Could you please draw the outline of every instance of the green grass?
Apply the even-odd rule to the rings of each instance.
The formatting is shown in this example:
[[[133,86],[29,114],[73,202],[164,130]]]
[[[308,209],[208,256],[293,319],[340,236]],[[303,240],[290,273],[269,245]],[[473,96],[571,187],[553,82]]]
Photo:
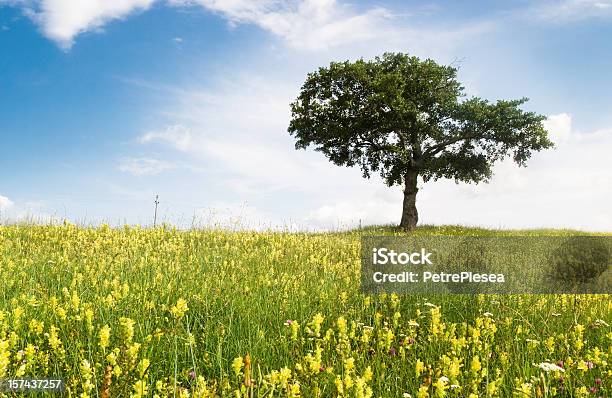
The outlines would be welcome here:
[[[138,396],[138,386],[147,385],[147,396],[179,396],[189,390],[193,396],[207,396],[203,384],[189,375],[191,371],[206,380],[206,389],[223,396],[291,396],[298,385],[302,396],[337,396],[340,386],[346,396],[398,397],[407,392],[416,398],[419,388],[431,395],[466,396],[470,394],[511,396],[521,388],[545,395],[578,396],[593,386],[602,397],[609,393],[611,303],[608,295],[570,296],[566,295],[460,296],[364,296],[360,291],[359,251],[361,234],[403,234],[385,226],[322,234],[209,231],[180,231],[172,229],[88,228],[65,226],[0,226],[0,377],[59,375],[67,381],[71,396],[101,396],[105,373],[110,376],[112,397]],[[422,226],[411,234],[432,235],[571,235],[583,232],[564,230],[503,231],[455,226]],[[254,384],[245,381],[244,368],[237,375],[231,365],[235,358],[243,358],[248,352],[252,361],[250,376]],[[566,370],[562,384],[559,372],[545,372],[533,364],[564,361]],[[109,346],[100,345],[100,330],[107,324],[111,331]],[[272,373],[285,367],[292,371],[286,383]],[[451,371],[449,362],[462,361],[457,376]],[[121,318],[130,318],[134,323],[132,336]],[[176,304],[183,298],[189,307],[183,314]],[[324,316],[317,336],[315,314]],[[294,335],[286,320],[299,325]],[[422,361],[425,369],[417,376],[417,366]],[[115,349],[117,359],[107,356]]]
[[[370,225],[360,229],[358,228],[340,232],[341,233],[369,234],[374,235],[378,234],[415,235],[421,236],[428,235],[469,236],[572,236],[577,235],[600,236],[611,236],[612,232],[591,232],[572,229],[557,229],[545,228],[523,229],[490,229],[478,227],[455,225],[444,225],[440,226],[432,225],[420,225],[413,231],[408,232],[404,231],[395,225]]]

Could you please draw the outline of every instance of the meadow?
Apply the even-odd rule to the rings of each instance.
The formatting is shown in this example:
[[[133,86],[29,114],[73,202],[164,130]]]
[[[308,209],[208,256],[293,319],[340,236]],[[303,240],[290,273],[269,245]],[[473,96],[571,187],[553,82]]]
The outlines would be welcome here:
[[[315,234],[210,230],[181,231],[168,227],[87,228],[68,224],[56,226],[0,226],[0,379],[35,377],[59,377],[66,381],[64,396],[73,397],[422,397],[611,397],[612,305],[609,295],[363,295],[360,290],[360,235],[365,234],[400,234],[382,226],[358,231]],[[424,227],[412,233],[425,235],[569,235],[577,232],[560,230],[502,231],[457,227]],[[12,392],[0,392],[0,397],[20,396]]]

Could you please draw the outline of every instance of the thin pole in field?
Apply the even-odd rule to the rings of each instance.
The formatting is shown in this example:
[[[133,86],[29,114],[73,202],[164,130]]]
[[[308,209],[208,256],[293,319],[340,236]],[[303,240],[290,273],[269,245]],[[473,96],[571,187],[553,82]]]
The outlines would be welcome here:
[[[154,201],[155,205],[154,220],[154,228],[156,227],[157,211],[159,202],[158,199],[159,195],[156,195],[155,202]]]

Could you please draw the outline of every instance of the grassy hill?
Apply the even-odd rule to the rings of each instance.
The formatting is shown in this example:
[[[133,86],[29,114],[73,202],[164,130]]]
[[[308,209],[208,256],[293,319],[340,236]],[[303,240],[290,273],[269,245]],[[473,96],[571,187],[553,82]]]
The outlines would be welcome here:
[[[403,231],[394,225],[372,225],[361,228],[353,229],[341,233],[371,234],[418,235],[422,236],[429,235],[462,236],[569,236],[578,235],[601,236],[611,236],[612,232],[591,232],[572,229],[554,229],[546,228],[524,229],[490,229],[486,228],[456,225],[445,225],[441,226],[429,225],[422,225],[410,232]]]

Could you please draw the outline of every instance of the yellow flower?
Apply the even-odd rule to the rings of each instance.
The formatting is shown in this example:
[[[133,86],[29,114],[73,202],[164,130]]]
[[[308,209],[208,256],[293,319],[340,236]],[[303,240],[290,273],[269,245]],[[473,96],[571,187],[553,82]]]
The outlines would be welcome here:
[[[92,309],[89,308],[85,310],[85,317],[87,325],[88,331],[93,331],[94,327],[93,325],[93,321],[94,313]]]
[[[17,369],[15,372],[15,376],[18,378],[23,376],[25,374],[26,366],[25,364],[21,364]]]
[[[13,325],[15,329],[18,329],[21,322],[21,318],[24,313],[24,311],[22,307],[15,307],[13,311]]]
[[[431,334],[435,336],[443,332],[444,324],[441,323],[441,312],[439,307],[435,306],[430,310],[431,319],[430,328],[430,330]]]
[[[448,388],[448,384],[449,380],[447,377],[443,376],[438,378],[438,379],[433,385],[435,392],[436,397],[442,397],[446,396],[446,391]]]
[[[531,397],[532,395],[532,384],[530,383],[524,383],[526,382],[521,383],[518,379],[515,379],[515,383],[520,383],[520,385],[516,389],[514,393],[515,396],[522,397]]]
[[[56,309],[56,313],[61,320],[64,321],[67,319],[67,313],[65,309],[61,307],[57,307]]]
[[[54,326],[51,326],[50,331],[47,335],[50,347],[55,351],[62,351],[62,345],[61,341],[58,336],[58,331],[59,329]]]
[[[131,343],[132,340],[134,335],[134,327],[135,323],[132,319],[124,317],[119,318],[119,322],[122,328],[123,336],[121,336],[125,339],[126,345],[130,343]]]
[[[99,344],[102,349],[106,349],[109,345],[111,329],[108,325],[104,325],[100,330],[99,335]]]
[[[583,386],[578,388],[575,388],[574,394],[575,392],[575,396],[580,398],[589,396],[589,392],[587,388],[588,387]]]
[[[283,367],[278,373],[278,378],[280,383],[282,387],[285,387],[287,383],[291,377],[291,371],[288,367]]]
[[[486,386],[487,396],[494,396],[497,394],[498,390],[498,386],[501,382],[501,379],[497,379],[499,380],[492,381]]]
[[[182,318],[189,309],[187,303],[183,298],[179,298],[175,306],[171,307],[170,311],[174,317],[174,318],[178,319]]]
[[[289,398],[296,398],[300,396],[300,385],[296,382],[292,384],[288,395]]]
[[[39,335],[43,332],[44,328],[44,323],[37,320],[36,319],[32,319],[29,324],[29,328],[30,332],[32,332],[38,335]]]
[[[94,387],[91,382],[92,376],[93,378],[93,373],[91,365],[89,361],[85,359],[83,359],[80,366],[80,372],[82,380],[82,387],[85,393],[90,391]]]
[[[351,388],[354,384],[353,379],[350,374],[346,374],[344,378],[344,384],[346,388],[347,389],[351,389]]]
[[[347,322],[345,318],[341,316],[337,320],[337,325],[339,333],[343,335],[346,334],[347,330]]]
[[[546,347],[550,353],[554,352],[555,342],[554,337],[551,336],[547,338],[544,343]]]
[[[291,333],[291,337],[292,341],[297,341],[298,337],[299,330],[300,326],[298,322],[294,320],[290,323]]]
[[[422,360],[417,359],[416,363],[415,368],[416,377],[419,377],[426,368],[425,367],[424,362],[420,361]]]
[[[145,358],[143,358],[140,362],[138,368],[138,373],[140,378],[144,377],[145,373],[148,371],[150,364],[150,363],[149,359]]]
[[[367,382],[372,380],[373,374],[373,373],[370,366],[368,366],[365,370],[363,376],[364,380]]]
[[[350,357],[346,359],[344,363],[345,367],[345,372],[349,373],[355,369],[355,367],[354,362],[355,362],[354,358]]]
[[[338,394],[338,396],[342,396],[344,393],[344,386],[341,378],[339,377],[341,376],[336,376],[335,380],[334,381]]]
[[[425,398],[429,397],[428,388],[427,386],[421,386],[418,391],[416,395],[416,398]]]
[[[237,357],[233,360],[232,365],[232,369],[233,369],[236,376],[240,375],[241,372],[244,365],[243,358],[241,357]]]
[[[475,374],[479,372],[482,368],[481,365],[481,363],[478,356],[474,356],[472,359],[470,366],[470,370]]]
[[[127,356],[129,360],[132,364],[134,364],[138,356],[138,355],[141,345],[140,343],[132,343],[128,348],[126,352],[127,352]]]
[[[324,320],[324,316],[320,313],[316,313],[311,323],[311,324],[313,331],[313,332],[316,337],[320,337],[321,326]]]
[[[25,355],[28,361],[32,361],[33,360],[35,355],[36,355],[36,347],[32,344],[28,344],[25,349]]]
[[[396,309],[399,303],[399,297],[396,293],[392,293],[390,296],[390,305],[392,309]]]
[[[371,298],[369,297],[365,297],[363,303],[365,308],[368,308],[371,304]]]
[[[450,363],[449,365],[448,374],[450,378],[454,380],[459,376],[460,372],[461,364],[461,360],[458,358],[453,358]]]
[[[0,339],[0,378],[4,377],[6,374],[11,361],[10,360],[9,341]]]
[[[133,387],[134,393],[131,398],[140,398],[148,395],[148,387],[147,383],[143,380],[140,380],[135,383]]]
[[[397,326],[401,317],[401,313],[399,312],[395,312],[393,316],[393,325],[396,326]]]

